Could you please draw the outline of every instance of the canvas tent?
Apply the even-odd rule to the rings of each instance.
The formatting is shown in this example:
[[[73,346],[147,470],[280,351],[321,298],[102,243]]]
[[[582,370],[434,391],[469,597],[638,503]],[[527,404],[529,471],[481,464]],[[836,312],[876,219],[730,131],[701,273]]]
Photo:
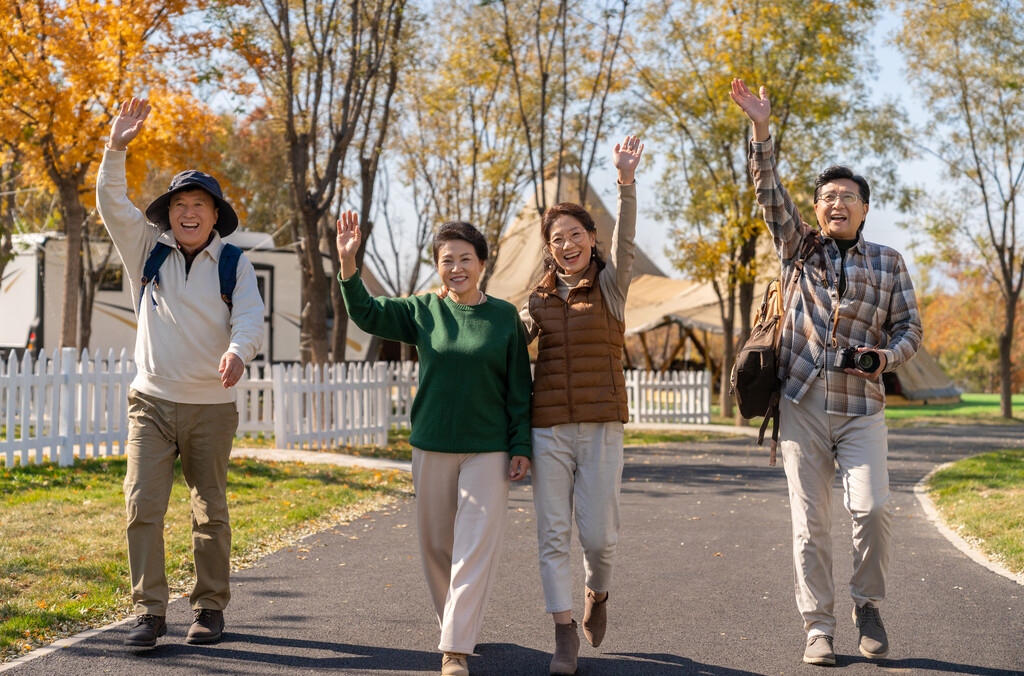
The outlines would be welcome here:
[[[499,253],[486,288],[488,294],[509,301],[519,308],[525,302],[531,290],[542,274],[544,249],[540,231],[540,219],[532,198],[525,205],[520,214],[507,229],[499,241]],[[586,207],[594,219],[598,234],[597,240],[599,249],[607,255],[608,249],[616,219],[606,208],[592,187],[588,186]],[[544,184],[547,204],[552,205],[562,201],[577,201],[579,193],[579,177],[573,174],[563,175],[561,186],[556,196],[556,182],[554,178],[547,179]],[[633,266],[633,277],[646,274],[664,277],[664,272],[639,248]]]

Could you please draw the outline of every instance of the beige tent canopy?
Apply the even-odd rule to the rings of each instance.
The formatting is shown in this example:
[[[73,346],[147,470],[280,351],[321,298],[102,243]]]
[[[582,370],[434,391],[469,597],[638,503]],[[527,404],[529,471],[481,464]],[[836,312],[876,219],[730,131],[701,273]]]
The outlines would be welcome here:
[[[507,300],[520,308],[539,279],[543,269],[544,244],[541,239],[540,220],[532,197],[516,219],[507,229],[499,241],[499,253],[485,291],[490,295]],[[609,213],[594,190],[588,186],[586,207],[593,218],[598,232],[598,247],[606,255],[615,223],[615,217]],[[572,174],[564,175],[556,197],[555,192],[556,186],[554,178],[547,179],[543,185],[549,206],[563,201],[577,201],[579,193],[579,176]],[[644,252],[638,249],[633,266],[633,278],[643,274],[656,275],[664,278],[664,274]]]

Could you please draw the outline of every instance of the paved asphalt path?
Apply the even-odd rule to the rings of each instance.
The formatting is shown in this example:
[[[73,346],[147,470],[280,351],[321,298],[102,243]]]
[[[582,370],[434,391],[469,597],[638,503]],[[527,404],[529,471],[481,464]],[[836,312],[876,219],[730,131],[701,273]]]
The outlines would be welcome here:
[[[803,634],[793,595],[788,506],[783,470],[767,466],[767,453],[747,437],[718,442],[627,449],[622,495],[622,526],[608,634],[599,650],[582,643],[578,673],[582,676],[676,675],[821,674],[823,669],[802,664]],[[266,557],[258,567],[235,573],[224,641],[211,647],[189,646],[183,642],[190,617],[186,601],[174,601],[168,610],[169,632],[154,649],[128,651],[121,645],[127,627],[118,627],[15,668],[14,676],[104,674],[275,674],[310,673],[413,675],[439,673],[438,632],[417,555],[414,501],[410,500],[309,538],[300,545]],[[933,466],[984,450],[1024,446],[1024,426],[901,429],[890,433],[890,470],[896,514],[889,598],[881,608],[892,645],[891,658],[874,664],[859,656],[845,581],[851,574],[850,527],[837,482],[834,518],[838,672],[848,674],[974,674],[1000,676],[1024,673],[1024,587],[974,563],[938,533],[913,496],[913,487]],[[511,491],[509,533],[476,655],[469,662],[473,675],[546,674],[553,642],[551,619],[543,612],[530,486],[518,485]],[[575,595],[582,607],[582,563],[574,541]]]

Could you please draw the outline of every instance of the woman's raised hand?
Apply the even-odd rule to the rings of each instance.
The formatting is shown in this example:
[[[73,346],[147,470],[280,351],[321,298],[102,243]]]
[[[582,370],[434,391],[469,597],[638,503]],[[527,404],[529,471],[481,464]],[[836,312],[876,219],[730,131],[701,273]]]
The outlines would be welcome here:
[[[341,214],[341,218],[337,222],[337,249],[341,265],[341,274],[343,279],[349,279],[356,271],[356,255],[360,245],[361,237],[357,213],[353,211],[346,211]]]
[[[140,133],[151,110],[151,107],[147,99],[137,99],[133,97],[128,101],[123,102],[117,115],[113,121],[109,137],[108,146],[111,150],[125,151],[129,143]]]
[[[613,150],[613,162],[618,174],[618,182],[624,185],[633,183],[636,169],[640,161],[644,146],[637,136],[627,136],[621,144],[616,144]]]

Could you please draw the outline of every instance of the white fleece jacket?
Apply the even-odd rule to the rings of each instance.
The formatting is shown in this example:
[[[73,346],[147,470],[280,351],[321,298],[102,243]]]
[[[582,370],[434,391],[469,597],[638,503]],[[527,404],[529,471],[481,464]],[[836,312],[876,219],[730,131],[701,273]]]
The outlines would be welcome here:
[[[246,364],[255,356],[261,345],[264,333],[264,306],[258,291],[256,275],[252,265],[244,255],[239,258],[231,311],[220,296],[218,261],[223,244],[215,230],[212,242],[195,258],[186,276],[184,255],[177,248],[173,233],[148,222],[143,213],[128,200],[125,170],[126,152],[107,149],[104,154],[97,178],[97,208],[126,269],[135,305],[138,327],[134,356],[138,372],[131,385],[137,391],[177,403],[213,404],[228,403],[236,400],[234,391],[223,388],[218,370],[224,352],[232,352]],[[149,283],[139,304],[141,281],[145,262],[158,240],[174,248],[159,270],[159,287]]]

